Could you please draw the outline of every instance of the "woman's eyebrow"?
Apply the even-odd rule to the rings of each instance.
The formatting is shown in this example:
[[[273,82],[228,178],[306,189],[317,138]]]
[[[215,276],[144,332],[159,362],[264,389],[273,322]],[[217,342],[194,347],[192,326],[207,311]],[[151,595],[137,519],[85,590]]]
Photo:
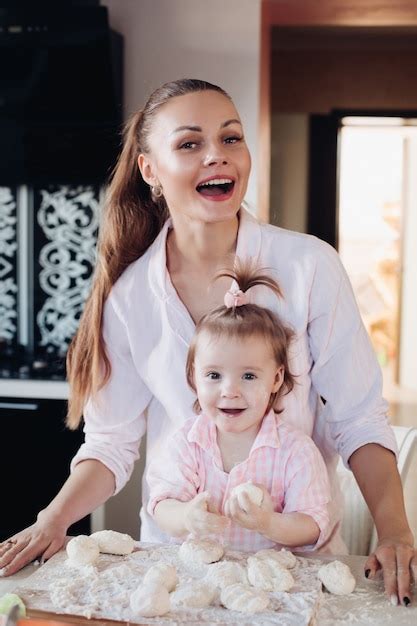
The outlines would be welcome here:
[[[195,126],[183,125],[185,126],[180,126],[170,133],[171,135],[185,130],[197,132],[202,132],[202,128],[199,126]],[[241,124],[240,120],[234,118],[228,120],[221,124],[221,128],[227,127],[231,124],[236,123],[240,125],[242,125]]]

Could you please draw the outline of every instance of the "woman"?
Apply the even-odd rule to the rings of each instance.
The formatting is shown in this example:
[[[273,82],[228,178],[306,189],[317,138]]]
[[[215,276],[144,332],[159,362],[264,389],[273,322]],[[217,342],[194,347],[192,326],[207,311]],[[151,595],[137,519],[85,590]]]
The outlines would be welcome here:
[[[45,560],[62,547],[68,526],[96,508],[126,484],[138,455],[139,440],[147,429],[147,458],[155,458],[162,443],[189,416],[194,399],[185,379],[186,353],[197,321],[210,310],[219,306],[229,285],[226,279],[216,281],[211,289],[213,275],[234,254],[244,259],[250,256],[262,266],[273,268],[285,296],[282,305],[262,295],[256,302],[278,312],[297,332],[291,364],[299,382],[284,401],[287,419],[313,438],[326,462],[332,487],[331,532],[326,550],[339,554],[345,549],[339,535],[341,501],[335,474],[338,452],[353,471],[367,501],[379,532],[379,546],[366,563],[366,576],[383,567],[386,591],[393,601],[409,604],[413,538],[406,520],[400,480],[396,466],[394,438],[386,418],[386,405],[381,397],[381,375],[354,301],[349,282],[334,250],[316,238],[260,224],[242,207],[251,161],[238,114],[229,96],[217,86],[194,80],[181,80],[164,85],[152,94],[144,109],[135,114],[127,127],[124,146],[110,186],[99,245],[99,260],[91,295],[68,359],[71,390],[68,424],[75,429],[84,411],[86,440],[72,462],[72,474],[51,504],[40,513],[35,524],[2,544],[0,564],[9,575],[40,554]],[[148,541],[165,539],[142,507],[142,539]]]

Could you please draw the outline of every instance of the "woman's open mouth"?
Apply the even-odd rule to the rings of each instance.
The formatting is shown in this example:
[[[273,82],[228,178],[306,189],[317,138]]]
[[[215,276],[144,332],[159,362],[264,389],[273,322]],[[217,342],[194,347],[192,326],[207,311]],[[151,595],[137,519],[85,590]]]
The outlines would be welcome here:
[[[197,185],[196,190],[205,198],[215,201],[223,201],[229,199],[233,194],[235,183],[231,178],[225,178],[213,178]]]

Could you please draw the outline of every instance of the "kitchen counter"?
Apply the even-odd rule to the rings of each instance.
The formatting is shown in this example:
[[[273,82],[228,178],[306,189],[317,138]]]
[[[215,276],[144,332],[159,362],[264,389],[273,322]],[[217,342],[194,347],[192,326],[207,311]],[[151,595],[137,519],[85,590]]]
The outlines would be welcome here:
[[[6,398],[10,398],[14,397],[19,398],[44,399],[67,399],[69,394],[69,386],[67,382],[63,381],[41,380],[29,379],[25,380],[15,379],[0,379],[0,397]]]
[[[349,565],[357,581],[357,586],[353,594],[346,596],[334,596],[324,592],[317,619],[316,626],[339,626],[349,624],[357,626],[410,626],[417,623],[417,601],[407,607],[400,606],[394,608],[384,596],[383,591],[382,581],[367,581],[363,575],[363,567],[366,557],[355,556],[332,557],[320,555],[320,560],[327,561],[338,558]],[[34,565],[30,565],[13,576],[8,578],[0,578],[0,596],[7,592],[12,592],[32,573],[37,569]],[[81,624],[95,626],[116,623],[108,621],[88,619],[29,610],[28,614],[32,617],[42,617]]]

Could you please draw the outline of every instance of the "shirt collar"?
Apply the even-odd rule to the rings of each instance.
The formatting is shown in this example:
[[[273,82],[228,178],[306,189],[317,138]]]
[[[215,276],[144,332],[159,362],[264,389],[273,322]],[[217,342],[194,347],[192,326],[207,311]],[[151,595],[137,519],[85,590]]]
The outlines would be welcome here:
[[[195,443],[201,447],[204,451],[209,451],[214,449],[214,444],[217,444],[217,431],[213,421],[201,412],[197,417],[188,433],[187,440],[191,443]],[[266,447],[278,448],[280,444],[277,426],[277,417],[272,408],[264,418],[261,426],[251,449],[250,454],[257,448]]]
[[[167,274],[166,261],[166,241],[169,230],[172,226],[172,219],[168,218],[157,237],[148,250],[150,256],[149,265],[149,280],[151,288],[159,298],[165,300],[171,296],[172,298],[172,285]],[[236,253],[239,258],[246,259],[251,258],[257,263],[261,248],[261,232],[260,225],[256,218],[245,208],[241,207],[239,211],[239,226],[236,250]]]

